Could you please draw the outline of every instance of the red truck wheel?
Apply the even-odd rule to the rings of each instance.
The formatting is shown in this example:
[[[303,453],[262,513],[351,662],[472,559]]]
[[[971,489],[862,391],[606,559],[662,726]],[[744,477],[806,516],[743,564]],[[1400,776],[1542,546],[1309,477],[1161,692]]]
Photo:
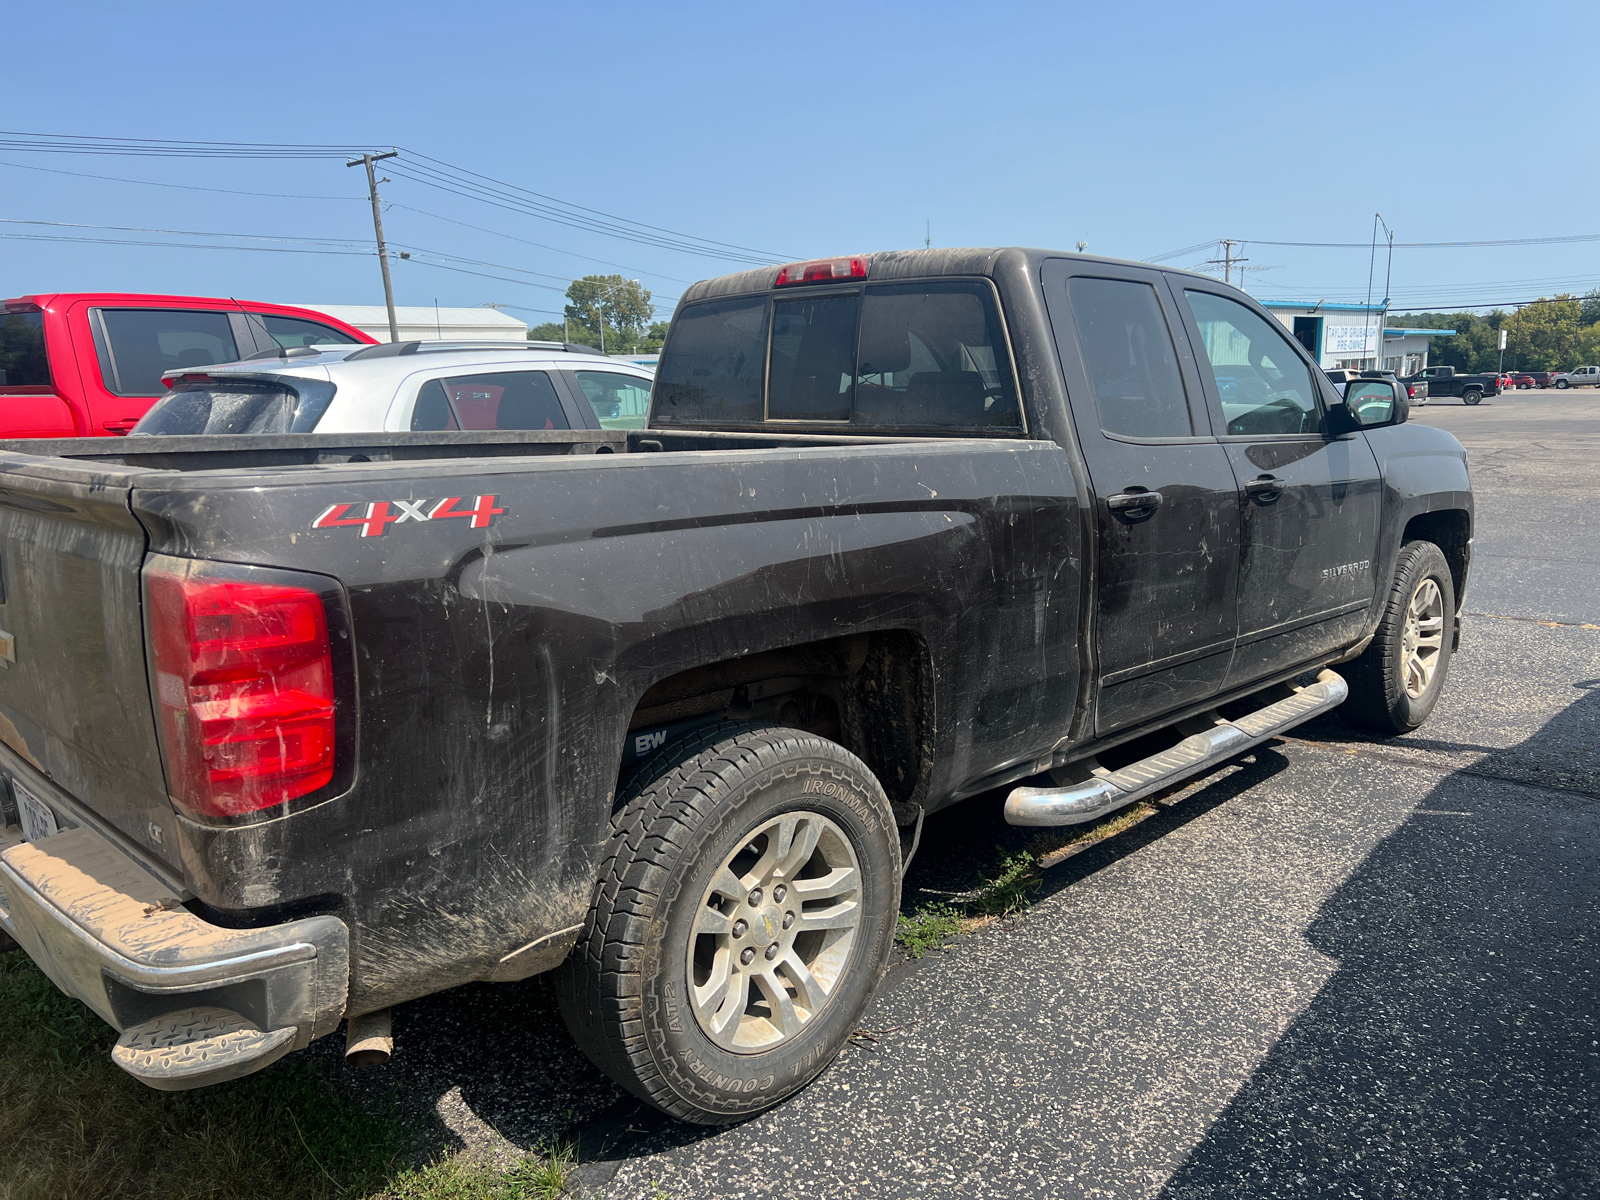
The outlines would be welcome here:
[[[584,933],[559,975],[558,994],[564,1019],[585,1054],[620,1085],[676,1118],[707,1125],[735,1122],[777,1103],[812,1080],[842,1048],[874,991],[892,946],[899,903],[899,841],[891,807],[880,785],[858,757],[833,742],[795,729],[732,722],[720,724],[665,749],[632,780],[618,810]]]

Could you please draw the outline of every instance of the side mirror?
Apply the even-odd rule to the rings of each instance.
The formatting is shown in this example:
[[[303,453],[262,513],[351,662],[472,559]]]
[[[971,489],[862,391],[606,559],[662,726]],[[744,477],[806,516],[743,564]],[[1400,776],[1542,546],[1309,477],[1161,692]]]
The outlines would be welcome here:
[[[1346,385],[1342,407],[1354,427],[1366,429],[1401,423],[1408,417],[1409,405],[1397,385],[1383,379],[1356,379]]]

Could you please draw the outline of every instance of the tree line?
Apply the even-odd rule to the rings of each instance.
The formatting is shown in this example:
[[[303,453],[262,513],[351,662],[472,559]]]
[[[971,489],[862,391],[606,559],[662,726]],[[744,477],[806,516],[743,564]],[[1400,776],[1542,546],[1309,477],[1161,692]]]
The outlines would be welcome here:
[[[1385,323],[1392,328],[1454,329],[1457,336],[1432,339],[1428,359],[1431,365],[1448,365],[1464,371],[1493,372],[1500,364],[1499,335],[1502,328],[1508,334],[1503,366],[1508,370],[1568,370],[1576,366],[1600,363],[1600,288],[1579,297],[1564,294],[1538,300],[1510,312],[1497,309],[1487,313],[1389,313]]]
[[[563,322],[549,322],[529,328],[529,340],[566,341],[590,346],[608,353],[637,353],[658,351],[664,342],[669,322],[655,320],[655,311],[650,292],[636,280],[629,280],[619,275],[589,275],[573,281],[567,290]]]

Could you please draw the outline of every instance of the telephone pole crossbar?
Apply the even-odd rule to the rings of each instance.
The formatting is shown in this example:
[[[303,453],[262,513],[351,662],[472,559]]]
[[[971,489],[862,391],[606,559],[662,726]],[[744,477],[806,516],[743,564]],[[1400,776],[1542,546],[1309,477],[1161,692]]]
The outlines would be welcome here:
[[[1251,260],[1234,254],[1234,246],[1242,247],[1243,243],[1233,239],[1222,239],[1220,243],[1223,248],[1223,257],[1206,260],[1207,265],[1224,265],[1224,283],[1231,283],[1231,274],[1234,267]],[[1241,287],[1243,278],[1243,270],[1241,266]]]
[[[375,155],[369,153],[347,161],[347,168],[364,164],[368,180],[377,247],[384,289],[391,342],[399,342],[397,319],[390,270],[381,218],[381,207],[377,180],[374,169],[374,163],[399,155],[397,149]],[[382,182],[390,182],[386,177]]]

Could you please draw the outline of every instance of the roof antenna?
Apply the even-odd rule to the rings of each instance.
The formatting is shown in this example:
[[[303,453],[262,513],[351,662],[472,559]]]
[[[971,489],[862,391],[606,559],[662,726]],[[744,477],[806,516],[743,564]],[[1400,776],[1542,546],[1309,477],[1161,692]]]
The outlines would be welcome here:
[[[261,322],[261,327],[273,341],[274,346],[282,357],[287,357],[283,353],[285,347],[266,327],[264,318]],[[248,328],[249,317],[256,314],[249,313],[235,297],[229,296],[230,300],[239,310],[246,319]]]

